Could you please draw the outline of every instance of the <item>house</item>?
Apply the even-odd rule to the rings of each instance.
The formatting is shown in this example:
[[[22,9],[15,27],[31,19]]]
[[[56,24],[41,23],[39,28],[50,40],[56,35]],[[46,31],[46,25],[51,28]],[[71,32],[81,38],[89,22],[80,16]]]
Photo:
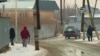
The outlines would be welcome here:
[[[75,16],[69,16],[69,21],[68,25],[74,25],[76,28],[81,29],[81,17]],[[99,28],[100,26],[100,14],[95,14],[93,20],[95,26],[97,30],[100,30]],[[91,25],[91,19],[88,17],[90,16],[85,14],[84,18],[85,24],[85,30],[86,30],[88,25]]]
[[[34,18],[34,14],[33,16],[34,12],[34,8],[35,4],[34,6],[35,2],[36,1],[18,1],[17,4],[17,18],[18,22],[17,20],[18,25],[26,25],[30,24],[28,25],[33,24]],[[54,2],[56,1],[40,1],[40,13],[41,23],[52,23],[50,22],[54,23],[55,18],[54,14],[55,14],[54,10],[58,10],[58,7],[56,3]],[[6,15],[6,17],[10,17],[11,21],[11,23],[15,24],[16,18],[16,14],[15,1],[10,1],[12,2],[5,2],[0,4],[0,9],[1,15],[5,17]]]
[[[21,31],[23,26],[27,26],[30,33],[30,36],[31,40],[34,40],[34,19],[36,19],[36,16],[34,15],[35,9],[35,0],[31,1],[17,1],[17,5],[15,2],[16,1],[12,1],[0,3],[0,9],[1,17],[9,17],[10,19],[10,25],[12,25],[16,26],[16,22],[17,24],[17,29],[15,27],[16,32],[17,31],[17,37],[16,38],[19,42],[21,38],[20,37],[20,31]],[[57,22],[56,19],[55,14],[55,10],[59,10],[59,9],[55,1],[39,1],[40,11],[40,17],[41,29],[39,31],[39,37],[40,39],[50,37],[55,35],[56,23]],[[17,6],[18,7],[15,6],[16,4]],[[0,37],[1,39],[1,35]]]
[[[77,10],[77,16],[70,16],[68,17],[69,21],[69,24],[67,25],[72,25],[77,28],[81,30],[81,19],[82,21],[81,16],[81,11]],[[96,8],[96,9],[93,20],[94,24],[96,28],[96,30],[100,30],[99,28],[100,26],[100,10]],[[88,13],[88,9],[86,5],[85,8],[85,13],[84,17],[85,25],[85,30],[86,30],[88,25],[91,25],[91,18],[90,20]],[[92,14],[93,16],[94,9],[92,6],[91,9]]]

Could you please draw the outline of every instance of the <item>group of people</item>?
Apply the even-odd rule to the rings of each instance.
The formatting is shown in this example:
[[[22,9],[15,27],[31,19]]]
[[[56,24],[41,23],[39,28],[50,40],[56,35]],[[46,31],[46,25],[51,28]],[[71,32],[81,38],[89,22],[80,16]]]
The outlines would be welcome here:
[[[24,26],[20,33],[21,39],[22,39],[22,43],[23,47],[27,47],[27,45],[30,40],[30,35],[28,30],[26,26]],[[92,41],[92,33],[94,30],[94,29],[90,24],[87,30],[87,33],[88,41]],[[15,33],[15,31],[13,27],[11,27],[10,30],[10,37],[11,45],[14,45]]]
[[[23,47],[27,47],[28,41],[30,41],[30,35],[28,30],[26,26],[24,26],[20,33],[21,39],[22,39],[22,43]],[[15,33],[15,31],[13,27],[11,27],[10,30],[10,37],[11,45],[14,45]]]

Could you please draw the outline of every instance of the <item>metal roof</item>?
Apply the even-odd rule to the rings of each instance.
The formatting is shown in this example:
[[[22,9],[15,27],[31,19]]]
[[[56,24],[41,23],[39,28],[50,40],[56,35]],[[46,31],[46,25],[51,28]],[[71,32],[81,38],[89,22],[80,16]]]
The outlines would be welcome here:
[[[39,5],[40,3],[40,9],[45,10],[57,10],[58,8],[58,7],[55,1],[40,1]],[[17,8],[20,9],[33,9],[34,8],[35,10],[35,5],[34,7],[35,3],[35,0],[33,1],[17,1]],[[9,1],[11,2],[6,2],[0,3],[0,8],[2,9],[4,5],[5,9],[5,10],[10,9],[14,9],[15,7],[15,3],[16,5],[15,1]]]
[[[33,5],[34,7],[35,1],[18,1],[17,4],[17,8],[25,9],[24,8],[32,9]],[[0,8],[4,7],[3,6],[4,4],[5,8],[6,9],[14,9],[15,7],[15,3],[16,5],[15,1],[10,1],[12,2],[6,2],[0,3]]]
[[[59,9],[55,1],[39,1],[39,9],[42,10],[58,10]],[[36,9],[36,3],[35,6],[34,5],[33,9]]]

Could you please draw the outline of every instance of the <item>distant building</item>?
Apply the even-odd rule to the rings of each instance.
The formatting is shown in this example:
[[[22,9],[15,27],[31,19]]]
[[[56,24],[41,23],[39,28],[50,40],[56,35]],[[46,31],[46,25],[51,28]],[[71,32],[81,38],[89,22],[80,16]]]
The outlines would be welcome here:
[[[77,15],[75,16],[76,15],[72,16],[69,16],[68,19],[69,20],[68,25],[72,25],[77,28],[81,30],[81,19],[82,21],[81,15],[81,11],[79,10],[77,10]],[[97,30],[100,30],[99,27],[100,29],[100,10],[96,8],[93,21],[94,21],[95,26]],[[84,17],[85,23],[85,30],[86,30],[88,25],[91,25],[91,19],[89,17],[88,12],[88,8],[89,7],[85,6],[85,13]],[[91,8],[92,16],[95,8],[91,7]]]
[[[10,19],[10,24],[13,25],[11,24],[15,25],[16,23],[16,19],[17,21],[17,23],[18,29],[17,27],[18,31],[17,29],[18,33],[18,37],[20,37],[20,33],[19,35],[21,28],[22,27],[25,25],[28,26],[29,30],[31,33],[30,34],[34,40],[34,33],[33,35],[34,31],[32,30],[34,30],[33,26],[34,28],[34,19],[36,19],[36,15],[34,15],[36,10],[35,7],[35,0],[33,1],[17,1],[17,20],[16,18],[16,10],[15,3],[16,5],[15,1],[6,2],[2,3],[0,3],[0,8],[1,16],[5,17],[9,17]],[[40,17],[41,29],[39,31],[39,37],[41,38],[50,37],[55,35],[56,32],[57,34],[57,30],[56,30],[58,26],[57,27],[58,22],[57,24],[57,19],[55,15],[55,10],[59,10],[59,9],[55,1],[39,1],[40,11]]]
[[[33,24],[34,18],[34,14],[35,8],[34,10],[35,2],[36,1],[31,2],[33,1],[18,1],[17,4],[17,16],[18,24],[22,25],[25,24],[23,25],[27,24],[25,25],[29,24]],[[56,20],[55,16],[55,12],[54,11],[59,9],[55,1],[42,1],[38,2],[40,3],[40,13],[41,23],[55,23],[55,18]],[[15,24],[16,17],[15,19],[16,15],[16,10],[15,5],[15,1],[10,1],[12,2],[8,2],[0,3],[0,8],[1,16],[5,16],[10,17],[11,21],[11,23]]]

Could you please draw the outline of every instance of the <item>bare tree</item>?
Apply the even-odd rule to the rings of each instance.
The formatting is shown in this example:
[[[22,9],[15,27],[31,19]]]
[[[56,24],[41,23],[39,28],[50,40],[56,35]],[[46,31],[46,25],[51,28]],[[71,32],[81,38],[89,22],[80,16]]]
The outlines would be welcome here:
[[[71,7],[70,6],[65,7],[65,9],[62,9],[62,11],[63,12],[62,15],[64,15],[63,20],[67,22],[68,21],[68,17],[71,16],[75,15],[76,12],[75,12],[75,6]],[[58,20],[60,20],[60,11],[59,10],[58,11],[56,11],[56,16],[58,18]],[[64,14],[65,14],[65,15]]]

